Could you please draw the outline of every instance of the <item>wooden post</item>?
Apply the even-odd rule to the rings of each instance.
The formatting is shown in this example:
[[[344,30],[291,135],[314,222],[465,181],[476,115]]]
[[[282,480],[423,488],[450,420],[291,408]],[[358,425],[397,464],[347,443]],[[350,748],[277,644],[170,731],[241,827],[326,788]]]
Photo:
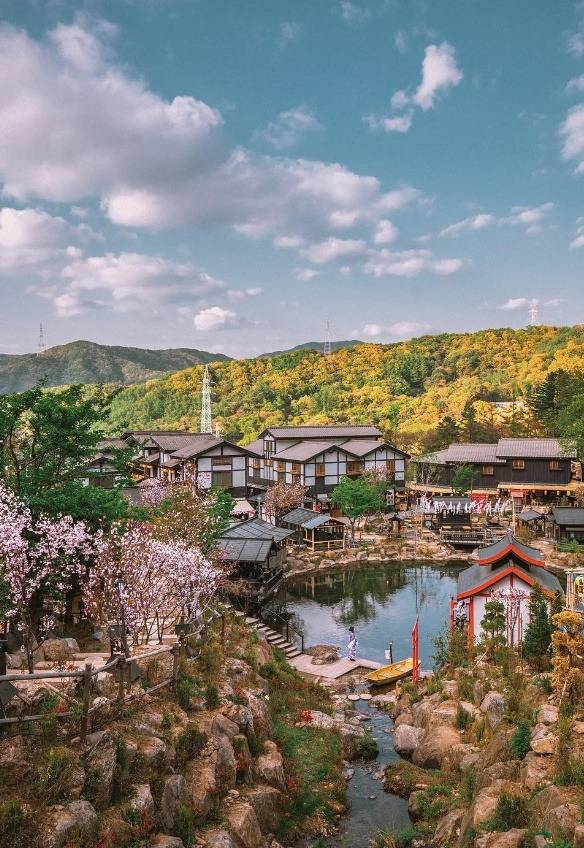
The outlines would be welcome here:
[[[92,668],[91,663],[86,662],[83,677],[82,713],[81,720],[81,740],[82,744],[85,744],[89,727],[89,711],[91,688],[91,676]]]
[[[221,640],[222,648],[226,647],[225,646],[225,614],[226,613],[222,612],[221,617]]]
[[[172,675],[172,687],[174,694],[176,694],[178,681],[179,658],[180,652],[180,644],[178,645],[174,645],[172,649],[173,660]]]
[[[123,704],[124,700],[124,676],[126,662],[124,657],[120,657],[118,663],[118,670],[119,674],[118,683],[118,692],[117,699],[119,704]]]

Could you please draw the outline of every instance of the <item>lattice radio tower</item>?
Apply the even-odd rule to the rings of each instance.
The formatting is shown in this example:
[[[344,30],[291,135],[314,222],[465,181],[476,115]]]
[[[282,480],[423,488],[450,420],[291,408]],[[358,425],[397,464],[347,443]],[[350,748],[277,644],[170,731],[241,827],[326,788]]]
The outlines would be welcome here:
[[[323,348],[323,355],[327,356],[331,355],[331,341],[330,322],[331,321],[327,320],[325,326],[325,338]]]
[[[42,321],[39,326],[38,352],[37,355],[41,355],[45,353],[46,349],[46,346],[43,326]]]
[[[204,371],[201,400],[201,409],[200,432],[212,434],[213,432],[211,405],[211,380],[209,372],[209,367],[207,364]]]
[[[538,304],[537,300],[532,300],[530,304],[528,312],[529,316],[530,325],[535,327],[538,323]]]

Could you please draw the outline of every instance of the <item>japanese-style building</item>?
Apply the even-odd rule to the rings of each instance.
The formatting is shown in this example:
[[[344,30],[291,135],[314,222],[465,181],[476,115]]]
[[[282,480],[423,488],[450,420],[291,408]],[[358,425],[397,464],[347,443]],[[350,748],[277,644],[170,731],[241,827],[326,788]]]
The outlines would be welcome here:
[[[307,487],[309,495],[324,501],[343,476],[357,477],[367,470],[381,470],[393,484],[393,490],[403,490],[405,485],[405,472],[408,455],[383,440],[382,433],[377,427],[369,425],[315,425],[317,426],[273,427],[265,429],[258,439],[246,445],[247,450],[254,455],[249,459],[249,483],[260,492],[276,482],[299,483]]]
[[[481,632],[481,622],[484,616],[486,602],[494,598],[503,601],[506,611],[507,644],[514,645],[522,641],[524,630],[529,620],[529,599],[534,587],[539,585],[550,602],[558,590],[563,596],[561,586],[556,576],[549,572],[540,552],[523,544],[510,533],[495,543],[479,550],[477,562],[459,574],[456,600],[466,602],[469,640],[472,645],[479,641]]]
[[[494,497],[513,498],[519,507],[532,501],[551,502],[563,496],[573,497],[576,491],[575,470],[576,451],[566,450],[556,438],[504,438],[493,444],[473,443],[454,443],[444,450],[412,459],[415,470],[415,478],[411,488],[419,492],[432,495],[453,494],[456,472],[462,466],[470,466],[472,470],[471,495],[475,498]]]
[[[329,514],[301,508],[297,508],[283,516],[281,520],[283,527],[288,528],[294,535],[294,540],[297,544],[306,545],[311,551],[337,549],[344,549],[346,544],[346,524],[341,520],[333,517]]]
[[[548,526],[555,541],[559,542],[568,541],[576,541],[580,543],[584,543],[584,508],[570,507],[553,507],[548,518]]]

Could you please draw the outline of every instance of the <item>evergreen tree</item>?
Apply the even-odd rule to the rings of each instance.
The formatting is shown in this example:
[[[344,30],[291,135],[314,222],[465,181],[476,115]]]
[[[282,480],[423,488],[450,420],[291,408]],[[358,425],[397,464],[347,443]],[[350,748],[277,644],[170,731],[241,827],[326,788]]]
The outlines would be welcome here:
[[[466,464],[460,464],[455,467],[452,477],[452,488],[457,495],[464,496],[468,494],[472,489],[475,475],[475,471],[472,465]]]
[[[536,585],[530,597],[529,606],[529,623],[523,641],[523,654],[534,668],[541,671],[546,666],[551,642],[551,625],[547,601],[540,586]]]
[[[505,634],[505,609],[504,605],[501,601],[493,599],[485,602],[484,615],[481,621],[482,635],[482,640],[485,646],[490,659],[494,660],[498,652],[506,645]]]

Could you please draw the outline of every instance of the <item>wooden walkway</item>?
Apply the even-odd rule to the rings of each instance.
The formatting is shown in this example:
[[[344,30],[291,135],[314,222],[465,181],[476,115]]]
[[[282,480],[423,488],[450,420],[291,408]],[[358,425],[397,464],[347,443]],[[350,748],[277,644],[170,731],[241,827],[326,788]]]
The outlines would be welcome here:
[[[312,663],[313,656],[301,654],[290,660],[290,664],[296,668],[299,672],[316,676],[330,680],[335,680],[345,675],[360,669],[375,670],[381,667],[381,663],[365,659],[358,658],[354,661],[342,658],[331,663],[320,665],[316,665]]]

